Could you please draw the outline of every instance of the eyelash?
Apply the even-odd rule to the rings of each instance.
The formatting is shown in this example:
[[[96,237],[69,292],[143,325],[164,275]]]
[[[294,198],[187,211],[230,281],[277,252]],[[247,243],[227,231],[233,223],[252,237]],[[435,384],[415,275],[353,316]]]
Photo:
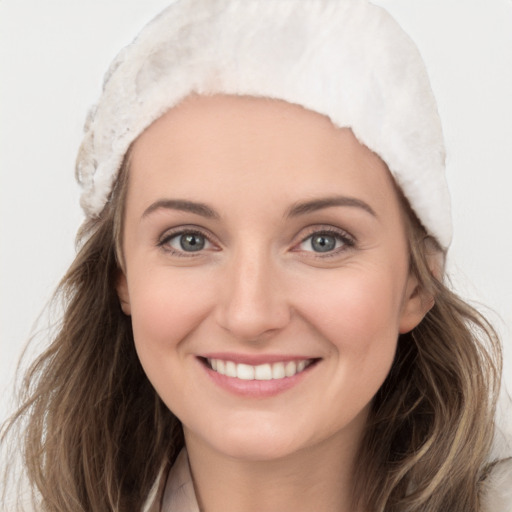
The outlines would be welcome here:
[[[310,227],[310,231],[308,235],[303,237],[299,243],[294,246],[294,250],[302,252],[312,253],[315,258],[326,258],[338,256],[349,249],[355,247],[356,243],[356,239],[343,230],[328,226],[324,227],[318,226]],[[314,236],[323,236],[321,235],[331,236],[342,243],[342,246],[330,251],[323,253],[315,251],[302,251],[299,247]]]
[[[299,243],[292,247],[292,251],[310,253],[314,254],[314,258],[327,258],[337,256],[342,252],[354,247],[357,244],[355,238],[343,230],[330,227],[314,226],[309,229],[309,233],[301,239]],[[157,246],[166,252],[178,257],[196,257],[201,255],[205,251],[201,249],[196,252],[193,251],[177,250],[168,245],[171,240],[184,235],[196,235],[204,238],[206,242],[218,247],[218,244],[212,241],[212,237],[196,227],[182,227],[170,232],[166,232],[157,242]],[[323,236],[321,235],[331,236],[342,243],[342,246],[323,253],[316,251],[305,251],[300,249],[301,245],[314,236]]]
[[[208,244],[217,245],[212,241],[211,237],[201,230],[196,227],[182,227],[170,232],[166,232],[162,238],[158,240],[157,246],[161,248],[167,253],[169,253],[174,256],[181,257],[195,257],[200,255],[203,251],[202,249],[196,252],[191,251],[177,250],[168,245],[170,241],[184,235],[195,235],[203,237]]]

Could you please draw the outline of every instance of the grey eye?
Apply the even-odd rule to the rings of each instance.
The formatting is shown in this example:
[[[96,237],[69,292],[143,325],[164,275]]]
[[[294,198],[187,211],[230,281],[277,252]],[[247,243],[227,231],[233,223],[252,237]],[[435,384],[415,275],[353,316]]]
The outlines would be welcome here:
[[[311,248],[316,252],[327,252],[331,251],[335,249],[337,244],[337,239],[335,236],[326,234],[315,234],[310,239]]]
[[[318,231],[304,239],[299,245],[301,251],[317,253],[318,254],[335,253],[345,248],[354,246],[353,242],[349,237],[342,234],[327,232],[329,231]]]
[[[162,238],[158,245],[175,256],[193,256],[193,253],[200,253],[204,251],[210,251],[215,250],[215,245],[210,240],[208,236],[198,231],[184,229],[180,231],[172,233],[172,232]]]
[[[199,234],[195,233],[185,233],[176,237],[179,241],[180,248],[184,251],[189,252],[196,252],[201,250],[205,248],[206,242],[205,237]]]

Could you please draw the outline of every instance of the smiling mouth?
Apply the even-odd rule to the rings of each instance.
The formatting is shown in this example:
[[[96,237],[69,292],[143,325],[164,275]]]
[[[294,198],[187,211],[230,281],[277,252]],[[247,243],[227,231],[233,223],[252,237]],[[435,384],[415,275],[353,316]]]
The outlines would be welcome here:
[[[219,374],[224,376],[248,381],[255,380],[263,381],[276,380],[280,380],[292,377],[304,371],[318,361],[318,359],[306,359],[302,360],[270,363],[255,365],[244,364],[226,360],[209,358],[202,359],[203,361],[210,369]]]

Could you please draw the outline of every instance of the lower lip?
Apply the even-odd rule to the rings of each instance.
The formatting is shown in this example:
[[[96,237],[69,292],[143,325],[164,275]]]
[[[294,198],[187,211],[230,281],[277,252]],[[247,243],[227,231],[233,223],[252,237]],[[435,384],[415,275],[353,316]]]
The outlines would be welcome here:
[[[212,381],[220,387],[236,395],[251,398],[267,398],[275,396],[284,392],[292,388],[301,382],[313,369],[317,364],[316,362],[309,366],[301,372],[291,377],[286,377],[281,379],[261,380],[246,380],[225,376],[213,370],[201,362],[200,363]]]

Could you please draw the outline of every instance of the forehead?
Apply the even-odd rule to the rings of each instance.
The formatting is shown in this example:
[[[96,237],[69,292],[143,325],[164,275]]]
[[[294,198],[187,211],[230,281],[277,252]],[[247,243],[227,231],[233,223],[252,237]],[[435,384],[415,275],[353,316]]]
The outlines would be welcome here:
[[[133,147],[130,160],[129,203],[137,203],[137,210],[159,195],[165,194],[211,202],[237,198],[249,205],[250,200],[259,198],[283,201],[329,194],[348,194],[373,203],[377,210],[397,201],[392,178],[384,162],[366,147],[359,143],[351,131],[335,127],[327,117],[280,100],[219,95],[210,97],[194,96],[188,98],[157,120],[138,138]]]

